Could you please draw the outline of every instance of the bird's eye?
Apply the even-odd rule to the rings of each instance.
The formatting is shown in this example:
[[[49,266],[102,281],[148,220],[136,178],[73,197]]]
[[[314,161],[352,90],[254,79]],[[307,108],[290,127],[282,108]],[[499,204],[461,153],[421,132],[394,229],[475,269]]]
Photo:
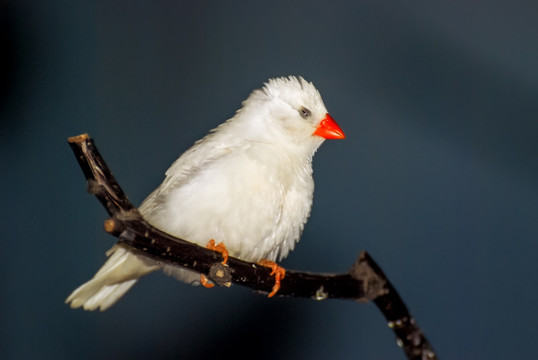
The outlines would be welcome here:
[[[312,114],[310,110],[304,107],[301,107],[299,110],[299,112],[302,118],[305,119],[309,118]]]

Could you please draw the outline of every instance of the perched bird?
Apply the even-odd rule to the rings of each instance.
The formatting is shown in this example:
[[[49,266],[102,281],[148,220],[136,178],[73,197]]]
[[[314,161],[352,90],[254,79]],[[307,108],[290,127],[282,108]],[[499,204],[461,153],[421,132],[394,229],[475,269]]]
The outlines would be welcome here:
[[[148,196],[139,209],[144,218],[156,227],[172,235],[205,246],[212,238],[224,244],[231,256],[247,261],[269,260],[264,265],[286,257],[296,244],[310,213],[313,196],[312,159],[315,152],[325,139],[344,139],[344,133],[328,113],[317,89],[303,78],[291,76],[271,79],[260,89],[254,90],[233,117],[213,130],[179,157],[168,170],[162,184]],[[171,266],[133,252],[126,246],[116,245],[106,253],[110,257],[93,278],[75,290],[66,300],[73,308],[82,307],[87,310],[106,310],[130,289],[140,277],[160,269],[184,282],[200,283],[200,275],[186,269]],[[220,245],[211,248],[224,251],[224,246]],[[283,272],[277,274],[276,283],[283,276]],[[271,295],[278,290],[277,283]],[[202,277],[202,283],[208,282]]]

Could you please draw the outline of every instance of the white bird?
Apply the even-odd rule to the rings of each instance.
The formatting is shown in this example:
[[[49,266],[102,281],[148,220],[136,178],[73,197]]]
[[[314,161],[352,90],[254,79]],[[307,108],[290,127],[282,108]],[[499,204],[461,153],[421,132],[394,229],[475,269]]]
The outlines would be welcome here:
[[[179,157],[168,170],[162,184],[148,196],[139,209],[144,218],[156,227],[172,235],[205,246],[211,238],[224,243],[231,256],[250,262],[266,259],[272,261],[286,257],[298,241],[311,209],[314,187],[312,175],[312,159],[315,152],[325,139],[344,139],[344,133],[328,113],[317,89],[301,77],[272,78],[260,89],[254,90],[233,117],[213,130]],[[201,277],[192,271],[164,264],[131,251],[127,246],[116,245],[107,252],[109,258],[93,278],[75,290],[66,300],[74,309],[81,306],[86,310],[106,310],[130,289],[140,277],[159,269],[185,282],[198,283]]]

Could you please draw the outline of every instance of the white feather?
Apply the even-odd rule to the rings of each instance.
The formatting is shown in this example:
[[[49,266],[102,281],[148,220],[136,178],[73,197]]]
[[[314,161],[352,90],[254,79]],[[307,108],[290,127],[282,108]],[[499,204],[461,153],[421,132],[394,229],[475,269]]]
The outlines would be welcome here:
[[[256,261],[263,258],[275,261],[287,256],[299,238],[310,212],[314,187],[312,176],[312,157],[324,139],[312,134],[327,112],[319,93],[312,84],[299,77],[271,79],[262,89],[256,90],[243,102],[243,106],[234,117],[217,127],[178,158],[167,171],[165,180],[140,206],[141,213],[153,225],[170,234],[204,246],[211,239],[224,243],[232,256],[248,261]],[[93,279],[76,289],[66,300],[73,307],[83,306],[85,310],[105,309],[115,303],[141,276],[164,267],[165,273],[187,282],[194,282],[200,276],[192,272],[161,264],[146,257],[133,253],[127,248],[116,246],[109,251],[110,257]],[[304,107],[312,113],[306,119],[299,113]]]

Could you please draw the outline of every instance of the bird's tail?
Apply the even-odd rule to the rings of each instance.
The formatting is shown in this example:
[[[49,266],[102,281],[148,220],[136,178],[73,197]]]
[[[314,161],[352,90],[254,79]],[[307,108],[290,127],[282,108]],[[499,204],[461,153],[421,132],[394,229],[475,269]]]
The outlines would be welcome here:
[[[85,310],[95,310],[98,308],[102,311],[106,310],[122,297],[136,282],[140,277],[156,270],[160,269],[161,266],[155,261],[143,256],[135,254],[122,246],[116,245],[107,252],[109,258],[93,278],[76,289],[71,294],[65,301],[73,308],[77,308],[82,306]]]

